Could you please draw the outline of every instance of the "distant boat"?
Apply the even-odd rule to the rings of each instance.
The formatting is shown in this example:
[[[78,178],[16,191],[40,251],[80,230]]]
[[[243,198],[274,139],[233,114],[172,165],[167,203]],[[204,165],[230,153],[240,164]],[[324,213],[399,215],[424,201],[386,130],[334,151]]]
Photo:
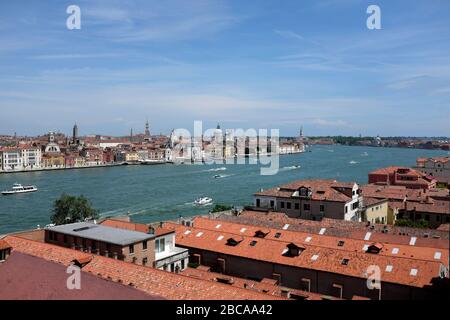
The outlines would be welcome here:
[[[12,188],[11,190],[3,191],[2,190],[2,195],[10,195],[24,193],[34,192],[38,191],[37,187],[35,186],[22,186],[21,184],[15,183]]]
[[[202,206],[212,203],[213,200],[211,198],[207,197],[204,197],[200,198],[194,201],[194,204],[200,206]]]
[[[366,152],[364,152],[360,155],[363,156],[368,156],[368,153]]]

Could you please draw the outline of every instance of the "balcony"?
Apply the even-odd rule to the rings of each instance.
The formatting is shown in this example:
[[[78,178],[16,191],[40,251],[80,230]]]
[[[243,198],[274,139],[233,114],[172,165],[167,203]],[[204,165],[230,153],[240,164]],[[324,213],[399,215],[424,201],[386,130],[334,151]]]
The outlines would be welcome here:
[[[156,253],[155,258],[155,268],[160,268],[164,266],[165,265],[170,265],[170,264],[183,259],[187,259],[189,255],[188,249],[186,249],[178,247],[174,247],[169,251],[170,250],[164,252]]]

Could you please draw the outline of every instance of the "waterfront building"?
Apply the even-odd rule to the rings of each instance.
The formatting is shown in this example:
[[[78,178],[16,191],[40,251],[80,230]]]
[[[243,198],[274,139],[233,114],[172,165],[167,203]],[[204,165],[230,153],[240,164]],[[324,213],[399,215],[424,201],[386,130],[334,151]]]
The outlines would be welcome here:
[[[42,162],[41,164],[42,156],[40,148],[28,145],[19,145],[18,147],[6,148],[0,148],[0,171],[16,171],[37,169],[41,168]]]
[[[337,237],[328,234],[328,230],[333,229],[332,224],[327,227],[323,226],[316,232],[303,232],[291,229],[290,223],[278,228],[263,227],[255,218],[256,225],[232,222],[220,219],[210,219],[197,217],[188,224],[165,223],[163,227],[175,229],[178,245],[189,249],[191,263],[210,267],[213,272],[260,281],[264,279],[272,279],[282,286],[347,299],[357,296],[373,299],[411,299],[438,298],[449,289],[448,243],[426,246],[419,245],[417,237],[401,236],[407,244],[395,244],[391,241],[381,242],[368,230],[360,240],[350,238],[344,234]],[[370,290],[367,285],[370,267],[375,265],[381,269],[381,289]]]
[[[85,158],[85,162],[87,166],[93,166],[100,165],[104,164],[104,154],[103,150],[99,148],[90,147],[86,147],[81,151],[81,155]]]
[[[437,180],[432,177],[422,172],[410,168],[404,167],[391,166],[391,167],[384,168],[373,171],[368,174],[368,180],[369,184],[386,185],[400,186],[404,186],[411,189],[431,189],[436,187]]]
[[[60,169],[65,167],[65,158],[63,154],[59,153],[44,153],[42,157],[42,167],[46,169]]]
[[[166,149],[158,148],[150,148],[147,153],[147,156],[149,160],[160,161],[165,161],[166,157]]]
[[[438,180],[438,184],[446,187],[450,187],[450,157],[436,157],[432,158],[417,158],[417,164],[415,169],[419,170],[425,174],[433,177]]]
[[[320,220],[324,218],[359,221],[360,217],[361,200],[359,187],[357,183],[353,182],[339,182],[335,180],[300,180],[275,188],[267,190],[263,190],[254,194],[254,206],[257,208],[266,208],[286,213],[291,217],[314,220]]]
[[[108,147],[103,149],[103,162],[106,164],[110,164],[114,162],[114,150],[111,148]]]
[[[6,148],[6,147],[0,149],[0,154],[1,170],[4,171],[18,171],[23,170],[23,160],[21,150],[18,148]]]
[[[125,154],[125,162],[138,162],[139,160],[139,156],[138,152],[134,151],[127,151]]]

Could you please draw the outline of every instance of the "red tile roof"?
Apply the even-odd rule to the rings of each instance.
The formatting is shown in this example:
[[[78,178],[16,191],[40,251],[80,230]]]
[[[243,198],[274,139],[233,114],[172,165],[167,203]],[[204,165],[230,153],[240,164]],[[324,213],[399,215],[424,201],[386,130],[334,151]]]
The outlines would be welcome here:
[[[10,248],[12,247],[9,244],[9,243],[2,239],[0,239],[0,250],[4,250]]]
[[[277,285],[277,280],[264,278],[260,282],[252,280],[211,272],[200,267],[195,269],[191,268],[185,269],[182,274],[192,277],[206,280],[214,282],[218,282],[222,280],[227,280],[229,285],[234,287],[245,288],[254,291],[282,297],[286,291],[305,300],[320,300],[325,297],[320,294],[302,291],[296,289],[288,288]],[[338,300],[336,297],[332,299]]]
[[[382,278],[387,282],[419,287],[423,287],[431,284],[433,279],[439,277],[441,263],[437,261],[425,260],[404,256],[398,257],[376,254],[365,253],[362,248],[352,251],[341,250],[325,246],[309,245],[303,237],[296,237],[296,244],[306,248],[297,257],[289,257],[282,255],[293,239],[275,240],[273,235],[269,238],[260,239],[247,236],[243,236],[243,241],[236,246],[227,246],[225,240],[236,235],[229,232],[228,228],[212,230],[197,228],[194,220],[194,228],[166,222],[166,226],[176,229],[177,244],[184,247],[201,249],[239,257],[246,259],[258,260],[266,262],[322,271],[360,278],[365,278],[364,274],[370,265],[378,265],[384,270],[387,265],[393,265],[395,272],[382,272]],[[413,277],[410,273],[412,269],[418,269],[418,275]],[[344,259],[349,259],[348,265],[344,265],[340,263]],[[257,240],[257,244],[251,247],[250,242]],[[351,247],[353,241],[347,240]],[[312,256],[319,256],[315,261]],[[197,235],[202,232],[201,236]]]
[[[281,229],[284,225],[289,224],[289,230],[313,233],[318,233],[322,228],[326,228],[326,234],[332,236],[363,240],[368,232],[372,233],[370,240],[385,243],[409,244],[410,238],[413,236],[417,237],[416,246],[431,247],[445,249],[449,250],[449,239],[450,235],[446,232],[439,231],[434,229],[420,229],[377,224],[369,224],[362,222],[349,221],[324,218],[320,221],[305,220],[288,217],[286,214],[277,212],[258,212],[245,210],[238,216],[230,216],[222,215],[217,219],[251,225],[262,226]]]
[[[148,295],[144,292],[135,289],[129,286],[100,278],[88,273],[82,273],[80,281],[81,287],[79,290],[69,290],[66,285],[68,277],[66,266],[41,258],[19,252],[15,250],[8,258],[5,262],[0,265],[0,300],[137,300],[160,299],[160,297]]]
[[[286,184],[279,187],[255,193],[255,196],[267,196],[289,198],[293,197],[293,193],[303,187],[310,189],[312,193],[310,197],[314,200],[346,202],[351,200],[351,196],[343,192],[343,190],[351,190],[356,183],[352,182],[339,182],[335,180],[322,180],[316,179],[314,180],[301,180]]]
[[[424,247],[412,246],[408,244],[395,244],[374,242],[371,236],[369,240],[360,240],[343,237],[338,237],[313,233],[285,230],[272,228],[268,229],[267,236],[263,238],[288,243],[294,243],[299,246],[313,246],[324,247],[337,250],[355,252],[363,252],[363,247],[373,245],[377,247],[381,250],[379,254],[384,256],[399,257],[404,257],[435,262],[438,261],[448,265],[449,258],[449,254],[448,250],[443,250],[430,247]],[[213,231],[224,232],[239,236],[254,237],[256,231],[260,230],[260,227],[242,224],[197,217],[194,221],[194,225],[195,229],[201,229]],[[441,257],[437,260],[434,256],[437,251],[441,252]],[[393,248],[398,248],[400,253],[392,254]],[[338,246],[339,240],[344,242],[344,246]],[[408,237],[408,241],[411,241],[411,237]],[[274,237],[277,233],[279,237]],[[221,227],[217,228],[218,224]]]
[[[124,284],[154,296],[159,296],[167,299],[180,300],[221,300],[225,299],[234,300],[257,300],[280,299],[280,297],[273,296],[239,288],[234,288],[225,284],[213,283],[209,281],[196,279],[181,275],[117,260],[95,255],[94,256],[78,251],[49,244],[30,240],[13,236],[7,236],[6,239],[12,246],[14,251],[23,253],[68,266],[75,260],[84,259],[88,256],[93,258],[82,270],[98,277]]]
[[[105,220],[100,223],[101,225],[120,229],[123,229],[140,232],[147,233],[149,232],[149,226],[142,224],[134,223],[120,220],[108,219],[106,220]]]

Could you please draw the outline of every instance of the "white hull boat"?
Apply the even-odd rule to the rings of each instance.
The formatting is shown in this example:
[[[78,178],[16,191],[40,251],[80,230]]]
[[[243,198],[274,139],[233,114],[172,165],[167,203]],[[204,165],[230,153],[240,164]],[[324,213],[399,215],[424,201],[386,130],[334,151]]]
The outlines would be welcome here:
[[[199,206],[203,206],[211,203],[214,201],[212,199],[207,197],[202,197],[204,198],[200,198],[194,201],[194,204]]]
[[[3,191],[1,192],[3,196],[4,195],[10,195],[26,193],[34,192],[38,191],[37,187],[35,186],[23,186],[20,184],[16,184],[18,183],[14,184],[11,190]]]

